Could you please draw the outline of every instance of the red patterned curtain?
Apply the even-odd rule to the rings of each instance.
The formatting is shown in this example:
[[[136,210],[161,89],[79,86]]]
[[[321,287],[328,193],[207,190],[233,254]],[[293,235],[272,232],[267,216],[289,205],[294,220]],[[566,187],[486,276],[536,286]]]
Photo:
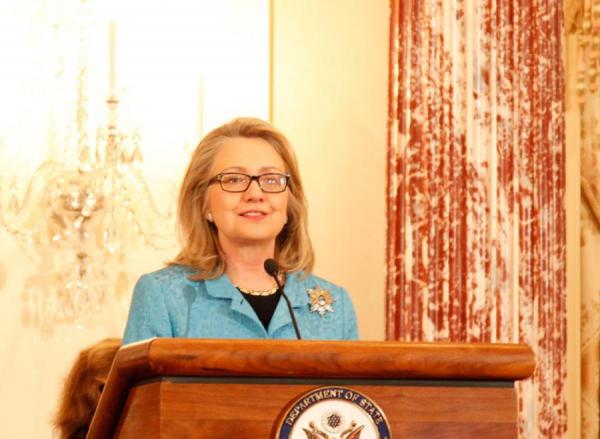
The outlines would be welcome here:
[[[388,173],[387,332],[388,339],[412,341],[525,342],[535,350],[537,365],[534,377],[519,385],[520,435],[524,438],[557,438],[566,436],[566,408],[564,386],[566,374],[565,235],[564,188],[564,74],[562,60],[562,2],[542,0],[391,0]]]

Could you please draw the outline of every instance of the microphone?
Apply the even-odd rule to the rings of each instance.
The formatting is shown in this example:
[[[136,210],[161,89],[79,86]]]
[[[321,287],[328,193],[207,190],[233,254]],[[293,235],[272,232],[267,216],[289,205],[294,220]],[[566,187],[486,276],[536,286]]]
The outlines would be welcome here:
[[[289,299],[285,293],[283,288],[279,280],[279,264],[273,259],[270,258],[265,260],[264,264],[264,268],[267,273],[268,274],[275,279],[276,284],[278,288],[285,300],[290,314],[295,332],[298,340],[302,339],[292,307]]]

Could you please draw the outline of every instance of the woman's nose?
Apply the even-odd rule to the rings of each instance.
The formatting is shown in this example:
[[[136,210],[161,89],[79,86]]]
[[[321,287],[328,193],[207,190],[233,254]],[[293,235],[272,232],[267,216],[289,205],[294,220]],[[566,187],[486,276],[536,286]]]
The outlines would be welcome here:
[[[264,194],[257,180],[252,180],[248,188],[245,192],[245,198],[248,199],[258,199],[262,200],[264,198]]]

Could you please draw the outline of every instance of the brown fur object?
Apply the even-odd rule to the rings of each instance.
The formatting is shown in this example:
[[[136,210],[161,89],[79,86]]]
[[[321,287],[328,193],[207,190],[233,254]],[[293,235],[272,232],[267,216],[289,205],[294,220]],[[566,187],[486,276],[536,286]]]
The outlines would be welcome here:
[[[81,351],[66,379],[57,414],[52,422],[61,439],[84,439],[86,435],[115,355],[121,344],[121,339],[115,338],[107,338]]]

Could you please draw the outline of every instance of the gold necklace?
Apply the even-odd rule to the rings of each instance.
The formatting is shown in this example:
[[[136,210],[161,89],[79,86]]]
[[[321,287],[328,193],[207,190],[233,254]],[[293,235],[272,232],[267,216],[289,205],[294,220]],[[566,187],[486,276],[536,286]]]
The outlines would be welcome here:
[[[238,289],[242,292],[249,295],[256,296],[268,296],[273,294],[277,292],[279,287],[275,286],[268,290],[256,290],[248,289],[237,286]]]

